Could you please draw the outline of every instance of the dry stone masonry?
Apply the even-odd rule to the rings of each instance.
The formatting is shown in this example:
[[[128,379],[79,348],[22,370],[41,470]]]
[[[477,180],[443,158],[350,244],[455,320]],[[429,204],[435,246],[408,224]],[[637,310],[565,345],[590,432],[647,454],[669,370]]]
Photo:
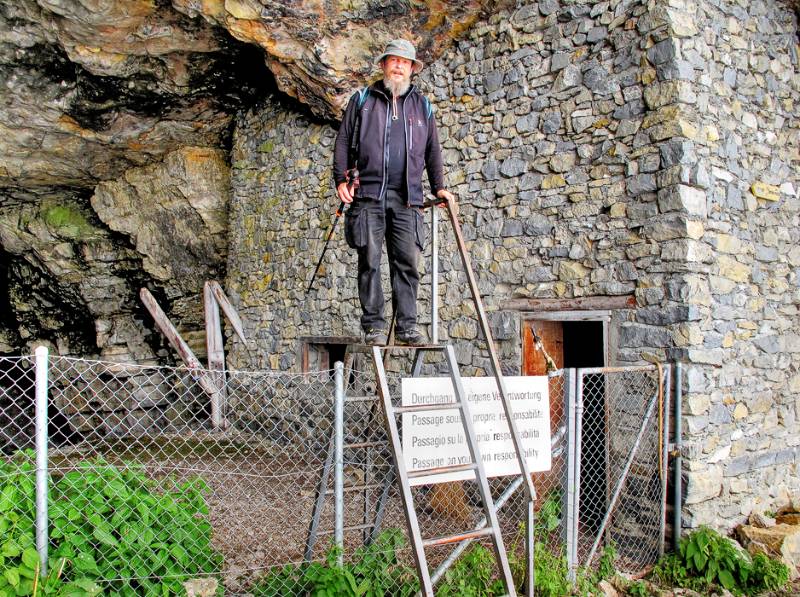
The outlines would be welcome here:
[[[772,1],[616,1],[589,3],[548,0],[521,3],[476,24],[462,40],[427,67],[417,82],[434,102],[442,140],[448,186],[460,196],[462,225],[504,362],[515,372],[520,368],[520,313],[504,308],[510,298],[567,299],[634,296],[635,308],[614,310],[610,324],[609,365],[640,363],[644,356],[685,362],[686,524],[732,527],[753,509],[766,508],[799,491],[800,339],[798,332],[800,139],[797,112],[800,90],[796,17],[790,5]],[[227,286],[258,349],[249,351],[231,339],[231,365],[240,368],[298,369],[303,336],[348,336],[359,332],[353,256],[338,235],[315,290],[304,295],[335,205],[329,171],[335,128],[268,101],[238,118],[234,140]],[[448,227],[441,225],[441,338],[454,341],[466,374],[488,369],[460,263]],[[430,276],[421,287],[422,323],[429,324]]]

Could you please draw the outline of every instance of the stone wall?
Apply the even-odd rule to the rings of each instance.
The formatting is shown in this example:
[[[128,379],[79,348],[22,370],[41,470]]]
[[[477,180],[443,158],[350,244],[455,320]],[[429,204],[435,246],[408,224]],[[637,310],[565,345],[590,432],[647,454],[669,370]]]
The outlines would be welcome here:
[[[474,28],[468,38],[423,72],[418,83],[436,105],[448,186],[460,196],[462,224],[482,292],[509,361],[519,368],[519,321],[499,312],[502,301],[522,297],[554,298],[640,294],[646,304],[661,305],[660,294],[646,290],[662,286],[663,274],[645,274],[658,257],[658,246],[641,232],[654,210],[659,151],[641,129],[644,116],[640,64],[645,52],[641,31],[655,28],[641,2],[569,6],[547,1],[500,14]],[[273,105],[244,114],[238,123],[233,156],[233,202],[228,283],[245,318],[278,369],[296,364],[296,338],[306,335],[347,335],[359,332],[353,258],[338,236],[316,289],[306,298],[304,292],[335,205],[329,175],[334,129]],[[466,292],[466,280],[446,224],[442,224],[441,278],[442,336],[458,341],[463,363],[481,368],[487,361],[470,343],[478,333]],[[645,334],[636,328],[622,338],[614,361],[637,361]],[[245,356],[234,348],[232,357],[253,366],[264,366],[266,356]],[[429,280],[421,287],[421,322],[426,324]],[[652,335],[654,349],[664,357],[665,336]]]
[[[785,3],[766,1],[747,2],[713,1],[687,4],[672,16],[694,26],[672,39],[668,50],[677,78],[688,91],[678,106],[687,122],[682,150],[687,164],[699,164],[704,184],[696,203],[701,226],[692,242],[692,258],[686,260],[687,280],[693,289],[686,298],[696,316],[686,324],[689,393],[685,399],[689,524],[731,525],[755,509],[767,509],[800,491],[799,456],[800,430],[800,338],[798,324],[800,241],[800,135],[797,116],[800,93],[797,19]]]
[[[794,242],[797,235],[797,133],[789,116],[797,99],[797,61],[789,42],[796,27],[790,9],[774,3],[745,8],[621,1],[580,4],[552,0],[524,4],[476,25],[458,45],[425,69],[417,82],[434,103],[443,146],[447,184],[461,199],[461,223],[507,371],[520,371],[520,313],[504,308],[509,299],[570,299],[634,295],[637,308],[614,310],[610,324],[615,342],[608,353],[609,365],[640,362],[643,355],[687,361],[687,486],[691,525],[706,522],[726,527],[741,518],[741,507],[731,505],[746,496],[767,503],[797,481],[797,454],[789,436],[797,421],[793,392],[798,384],[795,340],[785,330],[796,318],[797,284]],[[232,338],[229,364],[239,368],[298,369],[300,337],[357,335],[358,315],[353,258],[338,233],[314,291],[304,295],[335,205],[329,171],[334,128],[267,103],[239,117],[233,151],[233,186],[227,285],[252,341],[248,349]],[[453,340],[467,375],[488,369],[488,360],[481,346],[464,275],[447,225],[441,224],[441,338]],[[751,187],[755,181],[778,186],[778,201],[758,200]],[[780,458],[787,487],[781,488],[763,477]],[[421,286],[421,323],[429,323],[430,276]],[[749,55],[756,45],[774,54],[758,79],[759,54]],[[725,82],[740,68],[742,78],[736,88]],[[755,106],[770,94],[775,102],[770,110]],[[726,11],[744,25],[732,31]]]

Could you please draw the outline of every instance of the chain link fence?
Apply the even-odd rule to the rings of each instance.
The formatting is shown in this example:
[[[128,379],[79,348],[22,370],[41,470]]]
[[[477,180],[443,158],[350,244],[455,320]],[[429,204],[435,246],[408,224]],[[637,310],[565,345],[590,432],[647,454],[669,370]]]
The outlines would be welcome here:
[[[323,562],[332,555],[335,512],[333,460],[335,387],[333,370],[302,374],[228,371],[221,386],[224,425],[213,427],[205,373],[221,380],[218,372],[50,357],[47,405],[48,570],[37,569],[35,519],[35,370],[33,358],[0,359],[0,437],[3,454],[0,472],[0,527],[6,564],[19,561],[20,582],[83,582],[100,590],[123,595],[183,594],[186,581],[206,582],[205,593],[269,595],[303,594],[295,570],[305,562]],[[647,415],[659,385],[655,368],[628,372],[582,374],[583,400],[577,399],[566,370],[550,374],[549,383],[553,455],[551,471],[535,474],[537,540],[578,563],[591,558],[593,540],[616,545],[626,569],[640,569],[654,560],[663,532],[663,478],[652,471],[659,471],[658,415]],[[375,561],[385,568],[386,595],[413,593],[415,573],[372,369],[358,358],[345,368],[342,557],[348,562]],[[482,515],[476,483],[461,481],[412,489],[423,536],[443,535],[477,526]],[[523,487],[511,492],[512,477],[491,478],[493,496],[510,495],[498,513],[507,548],[523,562],[524,542],[519,529],[527,511]],[[432,568],[444,563],[451,549],[441,547],[427,552]],[[399,398],[401,374],[389,375],[390,390]],[[580,496],[572,491],[571,474],[580,482]],[[436,363],[424,365],[424,374],[436,374]]]

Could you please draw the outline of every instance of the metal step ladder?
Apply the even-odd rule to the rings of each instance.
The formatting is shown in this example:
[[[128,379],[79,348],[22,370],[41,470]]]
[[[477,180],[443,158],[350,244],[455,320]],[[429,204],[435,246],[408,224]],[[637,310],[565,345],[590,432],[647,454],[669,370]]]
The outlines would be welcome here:
[[[460,543],[478,538],[491,537],[500,573],[510,596],[516,595],[513,579],[490,488],[478,448],[469,407],[452,344],[413,347],[373,347],[373,358],[381,401],[385,414],[391,452],[393,457],[415,561],[420,580],[422,595],[433,597],[433,585],[425,551],[427,547]],[[471,470],[476,481],[487,525],[482,528],[475,528],[448,535],[432,537],[422,537],[410,484],[411,479],[441,475]],[[426,412],[458,409],[463,427],[471,461],[467,463],[407,472],[396,417],[404,413]],[[430,405],[395,406],[391,397],[382,352],[392,350],[415,350],[414,369],[418,370],[422,352],[437,351],[444,353],[456,398],[454,402]]]
[[[424,208],[432,208],[432,312],[430,345],[408,347],[391,345],[386,347],[373,347],[373,361],[379,382],[378,388],[390,438],[390,447],[395,465],[395,474],[399,484],[423,593],[427,597],[433,597],[432,578],[427,567],[425,547],[450,543],[459,543],[463,546],[475,538],[492,537],[500,569],[510,595],[516,595],[505,550],[497,521],[496,511],[475,442],[475,438],[453,347],[438,345],[438,255],[437,206],[446,204],[448,216],[467,279],[478,321],[489,355],[491,368],[516,454],[520,472],[514,487],[524,486],[527,502],[525,541],[526,549],[526,583],[525,594],[529,597],[534,595],[533,561],[534,541],[533,537],[535,489],[506,390],[499,359],[458,219],[458,206],[455,201],[436,198],[425,203]],[[457,401],[446,408],[459,408],[469,445],[472,463],[443,471],[473,470],[479,486],[487,527],[480,526],[469,531],[445,537],[422,538],[414,509],[408,474],[405,469],[395,416],[410,407],[393,407],[384,368],[391,350],[415,350],[411,375],[418,376],[421,371],[424,353],[434,351],[444,352],[456,392]],[[330,474],[330,467],[327,463],[320,480],[314,513],[309,534],[309,544],[312,551]],[[372,525],[364,531],[374,537],[381,521],[377,515]],[[434,574],[433,579],[438,579],[452,560],[448,559]],[[388,490],[388,486],[379,503],[379,512],[381,516]],[[332,459],[337,447],[331,443],[328,457]],[[435,410],[442,406],[425,406],[419,410]],[[439,471],[423,471],[424,474],[435,474]],[[498,504],[506,498],[505,494],[498,499]],[[341,544],[339,535],[336,543]]]

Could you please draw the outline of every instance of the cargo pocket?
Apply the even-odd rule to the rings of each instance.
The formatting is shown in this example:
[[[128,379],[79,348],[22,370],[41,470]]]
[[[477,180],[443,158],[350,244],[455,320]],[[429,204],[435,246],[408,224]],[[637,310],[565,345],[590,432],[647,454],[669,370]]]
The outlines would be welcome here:
[[[364,209],[359,206],[353,205],[345,213],[345,219],[344,226],[346,243],[351,248],[356,249],[363,248],[366,244],[366,215]]]
[[[424,250],[426,239],[426,232],[424,218],[422,211],[418,209],[414,209],[415,219],[415,237],[416,243],[421,252]]]

